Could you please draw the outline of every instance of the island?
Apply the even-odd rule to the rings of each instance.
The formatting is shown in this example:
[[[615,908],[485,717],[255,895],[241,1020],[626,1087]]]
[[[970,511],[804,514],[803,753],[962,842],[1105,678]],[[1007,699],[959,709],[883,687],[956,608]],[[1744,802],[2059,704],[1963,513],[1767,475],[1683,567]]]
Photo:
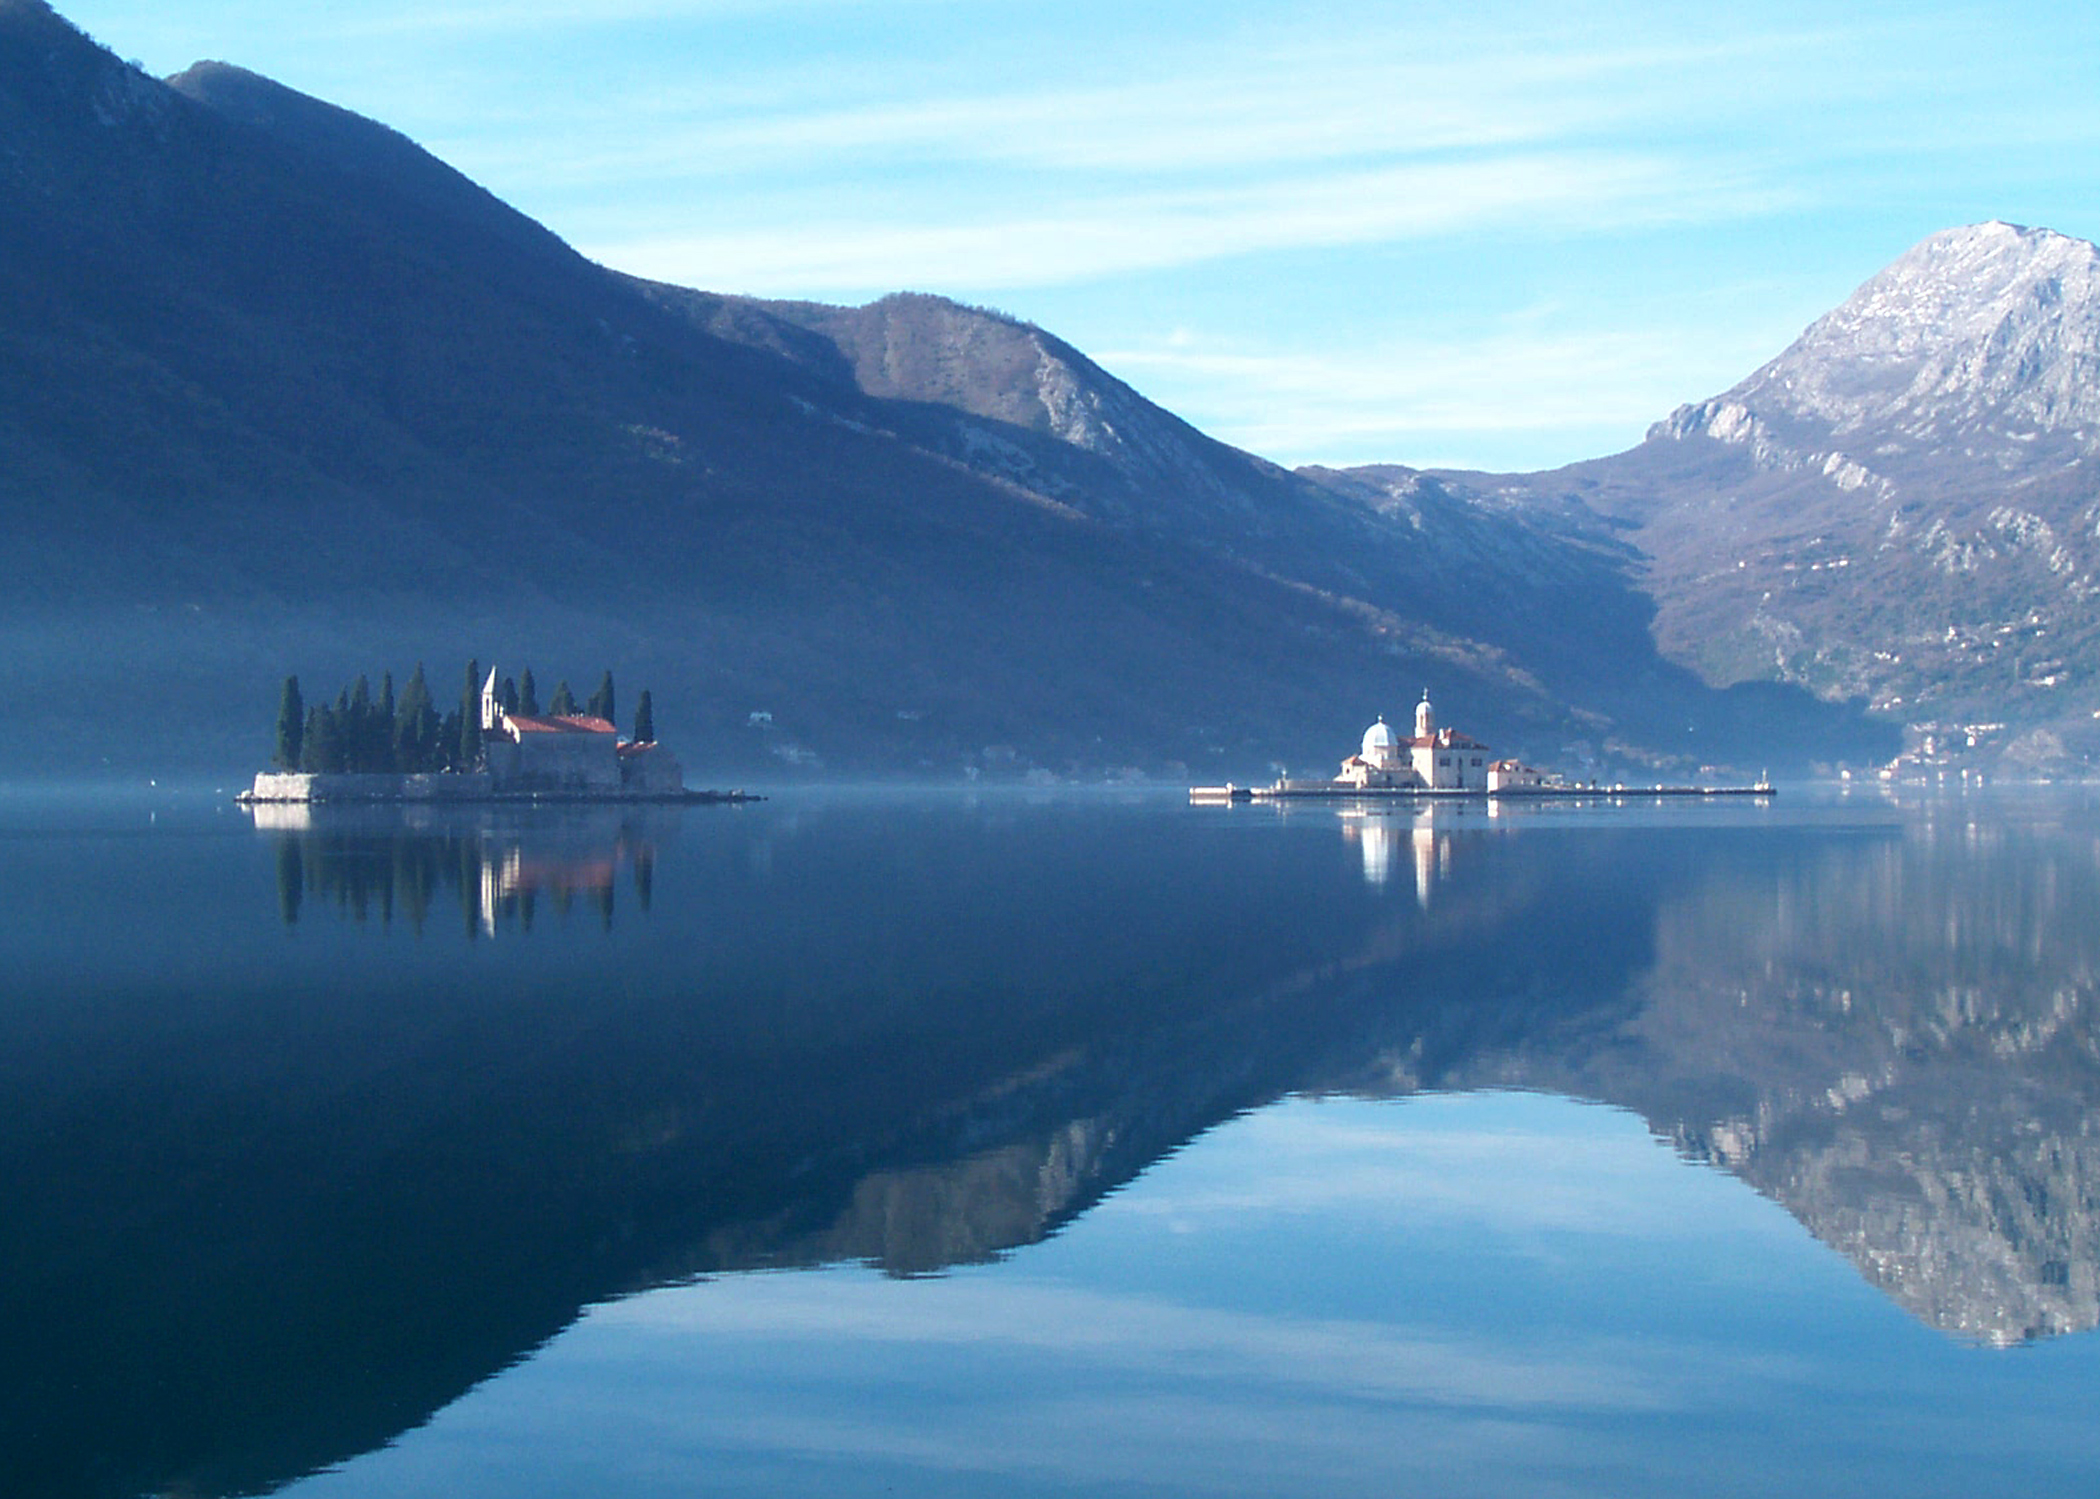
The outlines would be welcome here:
[[[279,706],[275,768],[261,772],[234,800],[245,805],[332,802],[634,801],[726,802],[762,799],[741,791],[688,791],[681,764],[655,737],[653,696],[645,689],[636,702],[633,736],[622,738],[614,722],[615,690],[609,668],[586,704],[578,705],[566,680],[559,684],[543,712],[530,669],[518,680],[469,662],[459,708],[438,715],[420,662],[398,699],[388,672],[376,697],[364,675],[329,704],[305,705],[296,675],[286,678]]]
[[[1426,688],[1415,710],[1413,736],[1400,738],[1381,716],[1364,732],[1359,752],[1343,760],[1336,778],[1325,780],[1280,778],[1268,786],[1191,786],[1190,797],[1193,802],[1226,802],[1325,797],[1388,797],[1430,799],[1656,797],[1704,797],[1773,796],[1776,791],[1765,776],[1749,786],[1663,785],[1637,786],[1576,781],[1505,758],[1496,758],[1485,744],[1452,728],[1439,726]]]

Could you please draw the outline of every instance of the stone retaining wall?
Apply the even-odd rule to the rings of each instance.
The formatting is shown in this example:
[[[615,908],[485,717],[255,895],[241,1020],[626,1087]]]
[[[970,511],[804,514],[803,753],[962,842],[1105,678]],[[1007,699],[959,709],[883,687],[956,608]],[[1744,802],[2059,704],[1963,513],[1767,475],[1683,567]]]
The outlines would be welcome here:
[[[260,802],[397,801],[425,802],[489,800],[495,793],[493,782],[487,773],[371,774],[323,774],[262,772],[258,774],[245,799]]]

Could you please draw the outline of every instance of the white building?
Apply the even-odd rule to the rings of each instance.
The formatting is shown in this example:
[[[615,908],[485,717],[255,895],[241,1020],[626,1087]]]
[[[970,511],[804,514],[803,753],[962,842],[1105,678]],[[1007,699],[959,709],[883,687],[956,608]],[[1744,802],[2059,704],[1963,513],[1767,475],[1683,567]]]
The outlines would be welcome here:
[[[533,716],[508,713],[501,704],[498,671],[492,667],[481,693],[481,721],[485,764],[496,790],[601,793],[623,791],[645,795],[675,795],[683,792],[682,770],[675,758],[652,741],[640,744],[621,742],[614,724],[602,718],[580,714]]]
[[[1337,779],[1357,787],[1425,788],[1444,790],[1488,790],[1490,785],[1489,770],[1492,757],[1486,745],[1449,728],[1438,729],[1427,690],[1415,710],[1414,736],[1402,740],[1381,717],[1365,733],[1359,753],[1344,761]]]

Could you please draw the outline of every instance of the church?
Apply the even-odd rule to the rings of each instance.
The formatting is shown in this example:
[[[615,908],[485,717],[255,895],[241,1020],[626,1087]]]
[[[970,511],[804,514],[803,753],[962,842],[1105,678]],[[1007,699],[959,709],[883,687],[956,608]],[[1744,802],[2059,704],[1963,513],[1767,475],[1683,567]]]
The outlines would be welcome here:
[[[1491,790],[1491,771],[1501,771],[1504,765],[1494,761],[1487,746],[1450,728],[1438,728],[1427,690],[1415,710],[1413,737],[1402,738],[1380,717],[1364,734],[1359,753],[1343,761],[1337,781],[1359,789]]]
[[[501,698],[500,673],[492,667],[481,691],[480,708],[484,766],[496,791],[662,795],[683,793],[682,767],[668,751],[654,742],[622,742],[614,725],[605,719],[585,714],[523,715],[506,711]]]

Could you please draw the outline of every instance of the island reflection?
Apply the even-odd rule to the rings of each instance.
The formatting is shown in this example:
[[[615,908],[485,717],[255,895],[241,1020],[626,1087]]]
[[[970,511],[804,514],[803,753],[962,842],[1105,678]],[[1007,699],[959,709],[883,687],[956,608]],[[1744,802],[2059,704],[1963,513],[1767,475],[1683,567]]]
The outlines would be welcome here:
[[[562,920],[581,902],[609,932],[623,881],[637,908],[645,914],[652,905],[658,840],[675,832],[677,809],[630,807],[460,810],[263,803],[250,809],[256,826],[274,841],[279,914],[287,926],[297,925],[311,901],[332,906],[338,916],[390,926],[398,916],[419,933],[440,896],[452,899],[467,931],[493,937],[503,930],[531,933],[544,903]]]
[[[7,1018],[17,1106],[2,1124],[14,1342],[7,1477],[24,1493],[249,1492],[382,1443],[539,1344],[593,1301],[697,1275],[862,1260],[906,1276],[994,1258],[1040,1240],[1218,1122],[1294,1093],[1367,1096],[1519,1086],[1634,1110],[1658,1136],[1776,1200],[1913,1316],[1960,1339],[2001,1346],[2100,1326],[2100,843],[2089,808],[1952,803],[1823,826],[1581,817],[1215,821],[1049,808],[730,816],[513,814],[412,825],[369,812],[254,833],[276,871],[280,950],[255,942],[215,969],[210,1047],[192,1042],[204,1001],[171,963],[125,978],[18,969],[25,998]],[[618,887],[649,922],[546,921],[546,912]],[[241,916],[200,890],[166,930]],[[84,993],[126,1027],[120,1067]],[[318,968],[307,944],[329,931],[350,937]]]

